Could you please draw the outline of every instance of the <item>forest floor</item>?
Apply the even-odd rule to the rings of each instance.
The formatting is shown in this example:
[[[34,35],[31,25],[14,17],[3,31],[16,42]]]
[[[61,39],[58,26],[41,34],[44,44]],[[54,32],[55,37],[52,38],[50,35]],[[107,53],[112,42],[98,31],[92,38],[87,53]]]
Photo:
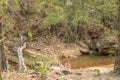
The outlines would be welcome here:
[[[108,65],[101,66],[91,67],[83,68],[79,69],[67,70],[63,69],[65,70],[59,70],[55,68],[52,70],[49,71],[49,73],[48,71],[46,75],[42,75],[38,72],[33,71],[31,70],[32,71],[20,72],[5,72],[4,75],[5,73],[5,77],[6,79],[4,80],[119,80],[120,78],[120,76],[117,75],[112,73],[113,68],[113,64]]]

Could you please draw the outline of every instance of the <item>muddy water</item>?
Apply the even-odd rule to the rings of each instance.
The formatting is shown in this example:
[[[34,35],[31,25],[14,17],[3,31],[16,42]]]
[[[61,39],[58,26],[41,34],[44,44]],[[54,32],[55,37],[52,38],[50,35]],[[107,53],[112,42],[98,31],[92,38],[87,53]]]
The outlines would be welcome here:
[[[89,67],[100,66],[105,65],[114,64],[114,58],[106,56],[95,56],[91,55],[93,56],[81,56],[78,58],[60,58],[60,64],[61,64],[72,69],[76,69]]]

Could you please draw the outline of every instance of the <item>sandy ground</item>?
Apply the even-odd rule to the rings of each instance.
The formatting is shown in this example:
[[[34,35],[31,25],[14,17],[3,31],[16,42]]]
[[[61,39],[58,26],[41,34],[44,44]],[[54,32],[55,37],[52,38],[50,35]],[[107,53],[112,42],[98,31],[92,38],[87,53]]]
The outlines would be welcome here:
[[[5,80],[120,80],[120,76],[113,73],[112,74],[113,66],[114,66],[112,63],[111,65],[107,65],[101,66],[91,67],[78,69],[70,70],[59,68],[58,66],[53,68],[53,69],[48,72],[47,73],[46,75],[42,76],[40,72],[31,71],[23,72],[7,72],[3,73],[4,79]],[[99,75],[98,72],[95,72],[95,70],[98,70],[99,71]]]
[[[57,71],[54,70],[47,74],[49,76],[47,80],[120,80],[120,76],[112,73],[113,68],[113,64],[109,65],[102,66],[92,67],[80,69],[68,70],[68,74],[66,70],[66,74],[65,71],[59,71],[61,72]],[[99,73],[95,71],[96,70],[100,71],[99,72]]]

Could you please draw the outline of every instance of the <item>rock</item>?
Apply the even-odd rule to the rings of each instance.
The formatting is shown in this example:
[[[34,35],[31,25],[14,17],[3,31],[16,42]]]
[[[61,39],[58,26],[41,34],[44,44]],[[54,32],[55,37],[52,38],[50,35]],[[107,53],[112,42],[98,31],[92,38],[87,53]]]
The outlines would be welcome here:
[[[79,47],[81,53],[84,54],[88,54],[90,52],[88,48]]]
[[[82,75],[82,73],[77,72],[76,75]]]
[[[84,48],[88,49],[88,45],[83,42],[84,41],[80,41],[76,43],[78,45]]]
[[[65,75],[72,74],[70,71],[66,70],[62,70],[62,73]]]
[[[90,50],[89,51],[89,46],[82,41],[77,41],[77,43],[76,43],[79,47],[80,52],[83,54],[88,54]]]
[[[59,71],[63,68],[57,64],[52,64],[51,69],[52,70],[57,70]]]

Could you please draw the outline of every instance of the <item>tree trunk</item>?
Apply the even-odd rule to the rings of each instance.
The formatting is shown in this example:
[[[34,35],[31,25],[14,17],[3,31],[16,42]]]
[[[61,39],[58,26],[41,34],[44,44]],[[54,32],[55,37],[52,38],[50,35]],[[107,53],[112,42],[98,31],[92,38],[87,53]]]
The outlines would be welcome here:
[[[116,53],[115,61],[114,70],[116,73],[120,74],[120,45],[119,43],[118,51],[117,55]],[[120,43],[120,0],[118,0],[118,14],[117,25],[117,29],[119,33],[118,38],[119,36],[119,41]]]
[[[7,63],[4,51],[4,46],[2,38],[2,24],[0,22],[0,80],[2,80],[1,73],[2,72],[7,70],[8,69],[7,65],[6,61]]]
[[[2,56],[1,45],[0,46],[0,80],[2,80],[1,74],[2,70]],[[2,25],[0,23],[0,39],[2,39]]]
[[[20,70],[27,70],[27,68],[24,60],[23,53],[22,52],[25,47],[26,49],[26,43],[23,43],[23,39],[21,34],[20,36],[21,38],[20,46],[18,48],[18,54],[19,64]]]

